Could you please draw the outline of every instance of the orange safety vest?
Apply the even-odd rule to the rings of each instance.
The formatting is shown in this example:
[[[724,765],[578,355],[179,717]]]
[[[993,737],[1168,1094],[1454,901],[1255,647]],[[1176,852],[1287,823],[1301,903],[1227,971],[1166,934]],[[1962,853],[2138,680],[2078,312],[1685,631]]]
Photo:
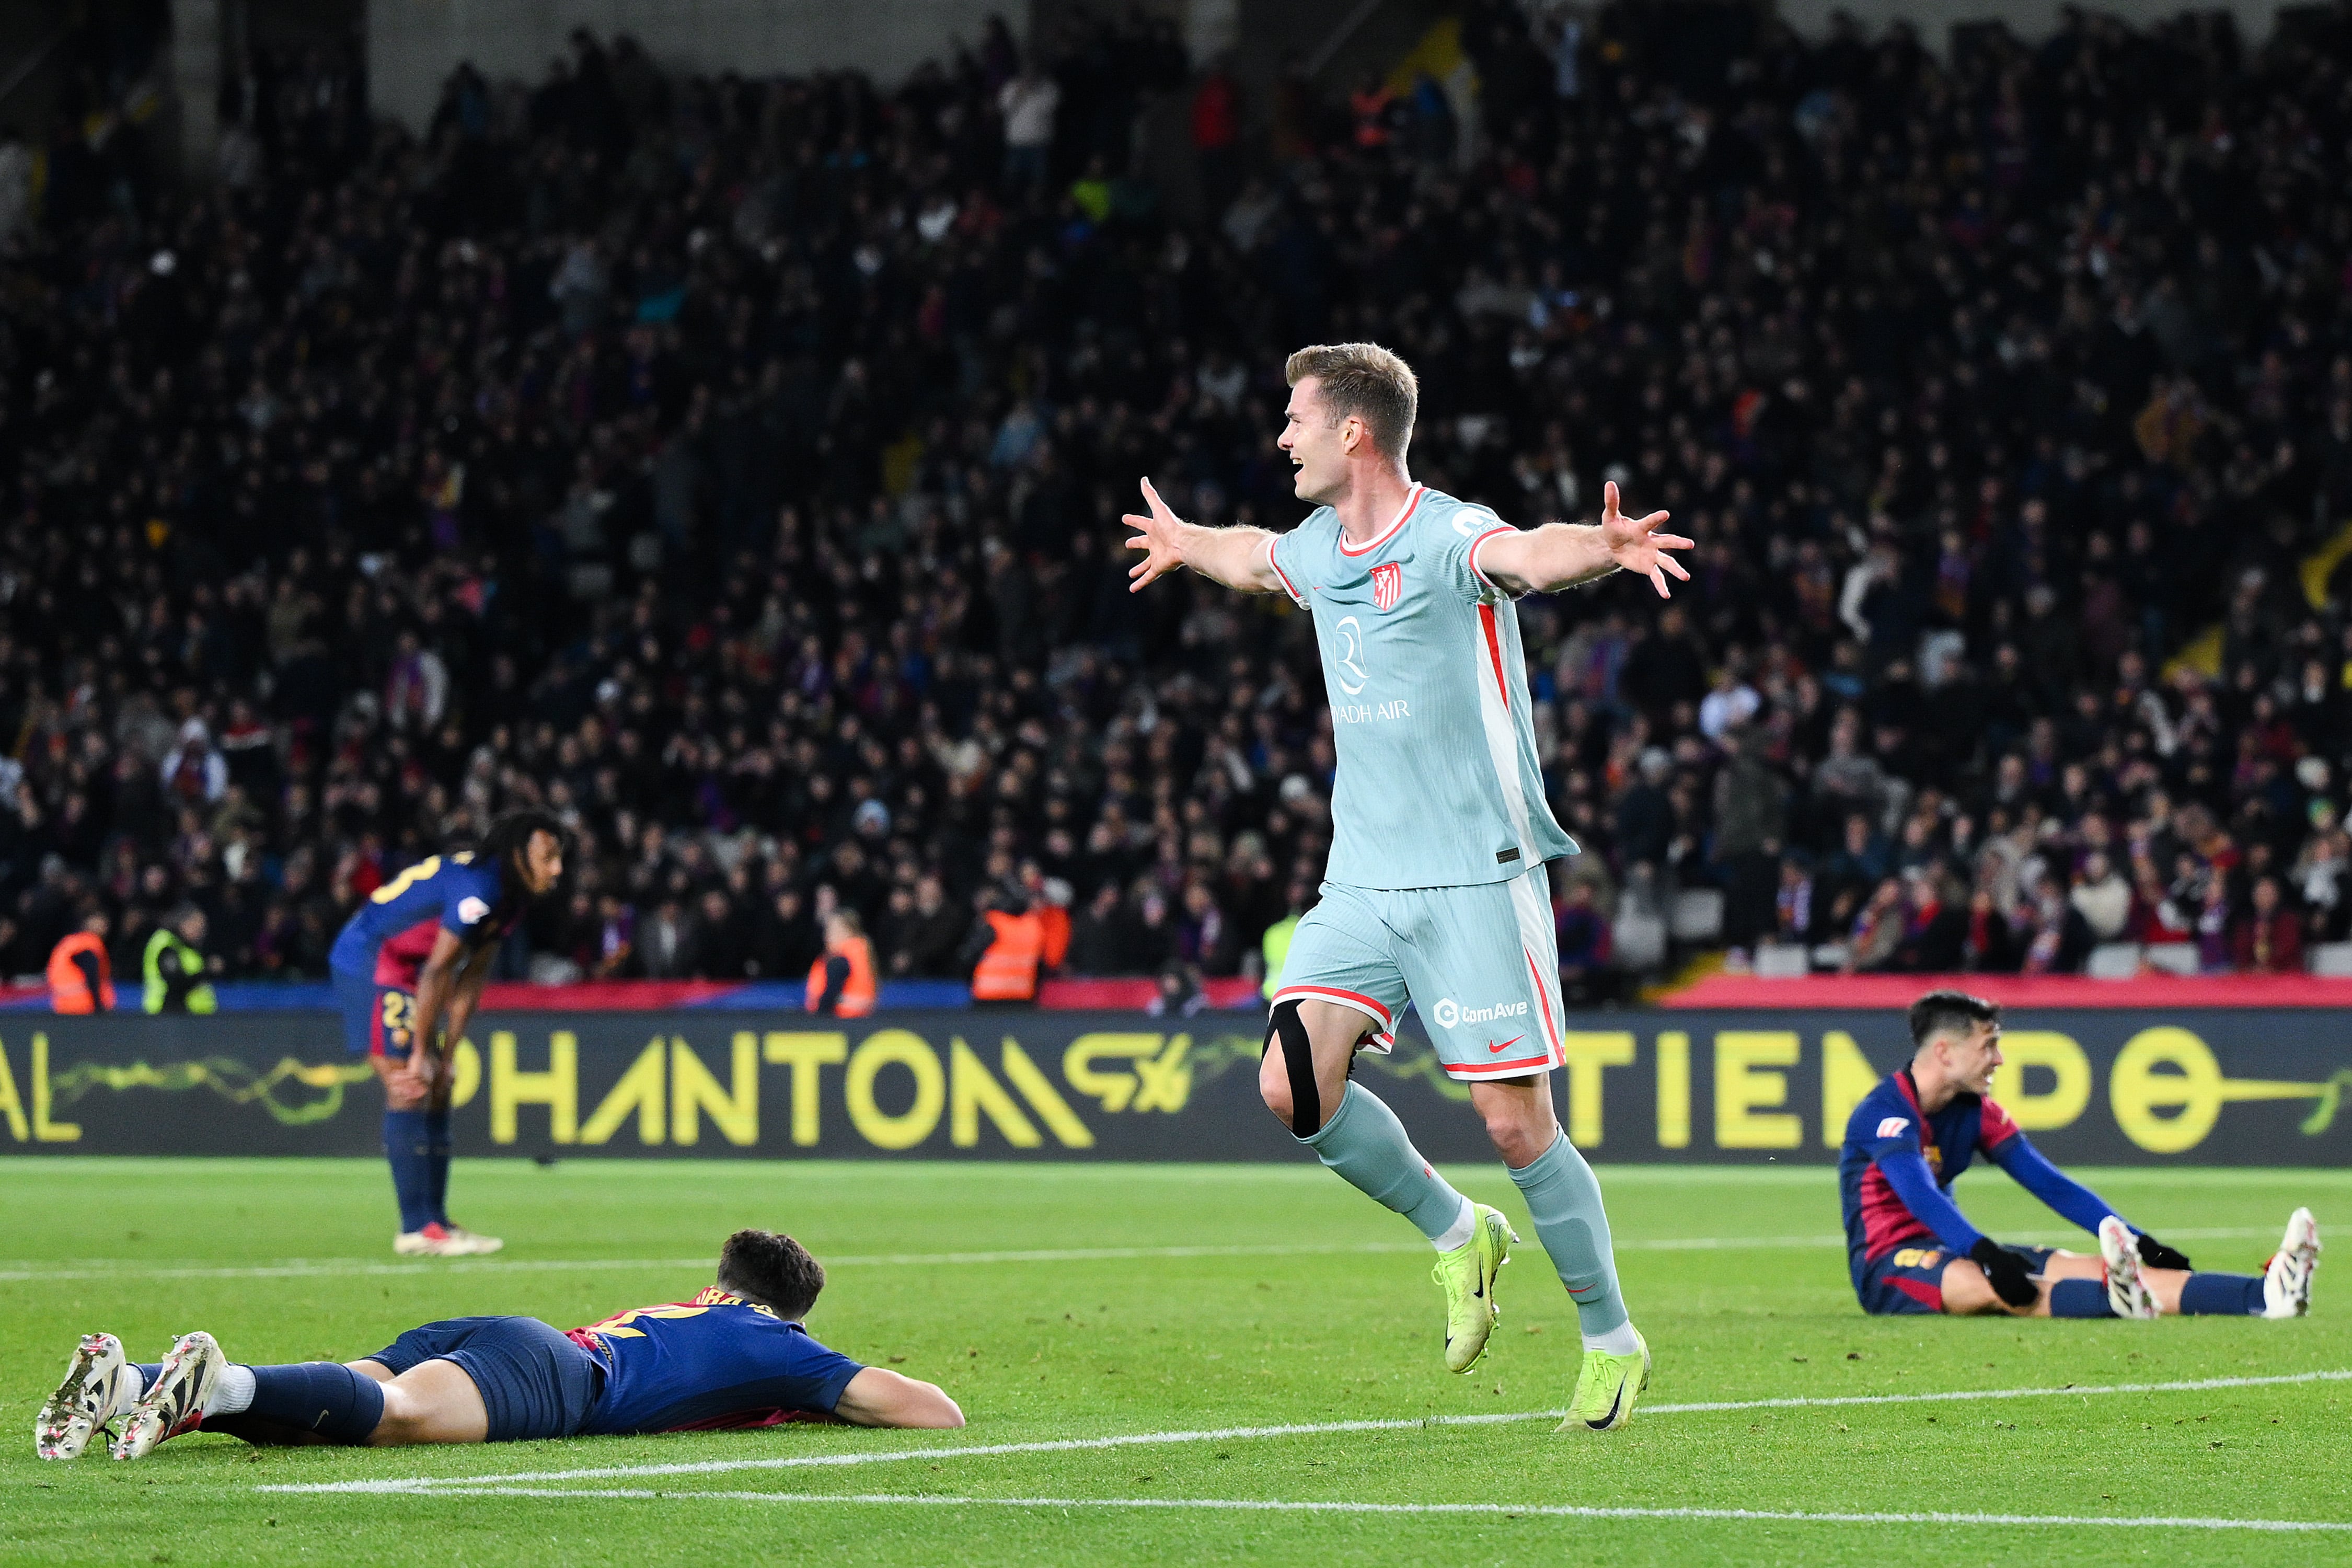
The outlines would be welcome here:
[[[1036,996],[1046,936],[1044,921],[1034,913],[1013,914],[1001,910],[988,910],[984,917],[995,932],[995,939],[978,962],[971,982],[971,992],[974,1001],[1031,1001]]]
[[[78,931],[60,941],[53,950],[47,965],[47,977],[51,992],[54,1010],[60,1015],[85,1015],[115,1008],[115,994],[110,978],[110,967],[104,943],[93,932]],[[74,960],[81,953],[95,955],[100,979],[99,992],[93,997],[82,969]]]
[[[1058,970],[1065,961],[1071,938],[1071,920],[1067,908],[1049,903],[1040,903],[1034,911],[1040,924],[1043,943],[1042,959],[1045,970]]]
[[[875,1010],[877,994],[870,943],[864,937],[855,937],[840,949],[830,948],[813,963],[806,980],[805,1005],[808,1011],[815,1012],[827,985],[827,963],[835,955],[845,958],[850,968],[836,1003],[835,1016],[848,1017],[866,1016]]]

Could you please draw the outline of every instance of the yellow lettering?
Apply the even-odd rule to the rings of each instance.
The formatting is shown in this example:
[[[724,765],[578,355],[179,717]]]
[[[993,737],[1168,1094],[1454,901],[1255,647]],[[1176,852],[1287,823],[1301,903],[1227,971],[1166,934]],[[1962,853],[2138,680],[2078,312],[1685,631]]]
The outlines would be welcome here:
[[[50,1118],[51,1098],[49,1080],[49,1043],[45,1034],[37,1032],[33,1036],[31,1069],[33,1085],[32,1131],[36,1141],[52,1142],[77,1142],[82,1137],[82,1131],[78,1123],[53,1122]]]
[[[1661,1148],[1678,1149],[1688,1147],[1691,1137],[1689,1040],[1686,1031],[1667,1031],[1658,1034],[1655,1108],[1657,1142]]]
[[[450,1103],[453,1109],[467,1106],[478,1092],[483,1076],[483,1066],[479,1051],[469,1038],[461,1038],[451,1056],[453,1081]]]
[[[661,1144],[664,1134],[665,1048],[658,1036],[653,1039],[595,1110],[580,1132],[578,1142],[594,1146],[606,1142],[633,1110],[636,1114],[639,1142],[646,1146]]]
[[[1108,1073],[1096,1070],[1094,1064],[1104,1058],[1124,1058],[1131,1060],[1156,1056],[1165,1037],[1159,1034],[1107,1032],[1085,1034],[1076,1038],[1066,1050],[1063,1066],[1066,1079],[1078,1093],[1098,1100],[1107,1112],[1117,1113],[1125,1110],[1138,1089],[1139,1075],[1124,1072]]]
[[[517,1068],[517,1036],[509,1030],[496,1030],[491,1037],[489,1133],[494,1143],[509,1144],[518,1141],[518,1107],[526,1104],[548,1106],[551,1141],[561,1145],[574,1142],[577,1128],[577,1037],[569,1031],[556,1031],[550,1037],[548,1069],[526,1073]],[[461,1065],[458,1077],[458,1086],[468,1089]],[[473,1050],[469,1042],[460,1047],[460,1058]],[[478,1055],[475,1057],[474,1074],[479,1079]]]
[[[2196,1035],[2184,1028],[2167,1026],[2142,1030],[2127,1042],[2112,1067],[2110,1101],[2118,1126],[2137,1146],[2153,1152],[2176,1153],[2194,1147],[2211,1131],[2223,1100],[2223,1079],[2215,1055]]]
[[[903,1029],[884,1029],[867,1037],[851,1057],[845,1074],[845,1097],[854,1128],[874,1146],[893,1150],[911,1148],[926,1140],[936,1128],[946,1101],[945,1076],[935,1050],[919,1037]],[[883,1068],[893,1064],[907,1068],[915,1080],[914,1102],[906,1112],[893,1116],[881,1111],[873,1095],[875,1079]]]
[[[2000,1045],[2005,1061],[1993,1076],[1991,1096],[2027,1131],[2062,1129],[2074,1123],[2086,1108],[2092,1093],[2094,1074],[2086,1054],[2072,1037],[2053,1031],[2009,1031],[2002,1034]],[[2032,1067],[2052,1070],[2056,1081],[2050,1093],[2035,1094],[2027,1092],[2025,1073]]]
[[[10,1070],[4,1042],[0,1042],[0,1114],[4,1114],[12,1138],[19,1143],[30,1139],[29,1123]]]
[[[1831,1031],[1823,1035],[1822,1142],[1824,1147],[1841,1147],[1846,1124],[1856,1108],[1875,1086],[1879,1077],[1851,1036],[1843,1031]]]
[[[1156,1110],[1171,1113],[1181,1112],[1188,1101],[1193,1075],[1186,1058],[1192,1045],[1188,1035],[1178,1034],[1158,1058],[1141,1057],[1137,1059],[1137,1072],[1140,1087],[1131,1108],[1139,1113]],[[1091,1133],[1086,1142],[1091,1145]]]
[[[1056,1138],[1066,1148],[1091,1148],[1095,1141],[1092,1133],[1015,1041],[1008,1037],[1003,1039],[1002,1063],[1003,1072]],[[1181,1064],[1189,1044],[1188,1037],[1179,1035],[1160,1060],[1139,1059],[1139,1068],[1144,1075],[1145,1090],[1134,1103],[1138,1111],[1152,1109],[1156,1100],[1162,1110],[1180,1110],[1189,1091],[1190,1071]],[[1172,1095],[1173,1104],[1163,1103]]]
[[[379,904],[391,902],[406,891],[416,882],[435,875],[441,864],[441,858],[436,855],[415,864],[402,872],[392,881],[378,889],[371,897],[371,901]]]
[[[1601,1145],[1603,1139],[1603,1068],[1631,1065],[1635,1060],[1636,1042],[1632,1032],[1570,1032],[1563,1034],[1561,1047],[1568,1071],[1569,1135],[1572,1143],[1586,1148]]]
[[[814,1147],[820,1140],[820,1066],[843,1064],[847,1058],[847,1037],[841,1033],[770,1032],[762,1037],[763,1060],[770,1065],[789,1065],[791,1068],[792,1142],[801,1147]]]
[[[950,1065],[950,1140],[958,1148],[973,1148],[978,1141],[978,1114],[984,1109],[1000,1134],[1015,1148],[1034,1148],[1042,1142],[1041,1135],[1009,1093],[996,1080],[960,1036],[952,1039]]]
[[[682,1146],[698,1143],[699,1114],[707,1112],[719,1131],[731,1142],[743,1147],[758,1142],[758,1041],[751,1031],[738,1031],[731,1038],[731,1093],[723,1088],[683,1038],[673,1037],[671,1043],[672,1079],[670,1098],[672,1142]]]
[[[1782,1149],[1801,1146],[1802,1123],[1797,1114],[1771,1110],[1787,1102],[1787,1078],[1780,1069],[1796,1065],[1801,1056],[1801,1040],[1794,1031],[1721,1031],[1715,1041],[1715,1124],[1717,1147],[1730,1149]]]

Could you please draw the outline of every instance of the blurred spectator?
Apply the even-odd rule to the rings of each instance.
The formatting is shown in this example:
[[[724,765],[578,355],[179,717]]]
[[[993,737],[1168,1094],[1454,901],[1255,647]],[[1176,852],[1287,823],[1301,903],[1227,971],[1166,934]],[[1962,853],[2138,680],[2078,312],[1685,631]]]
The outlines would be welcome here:
[[[580,839],[572,889],[527,928],[536,973],[803,977],[825,949],[819,914],[856,910],[898,974],[954,975],[978,893],[1075,886],[1069,968],[1232,973],[1323,868],[1333,755],[1309,629],[1286,605],[1176,580],[1129,599],[1117,519],[1146,472],[1189,517],[1285,527],[1300,513],[1272,440],[1288,347],[1353,335],[1392,342],[1423,375],[1413,474],[1522,524],[1585,514],[1604,478],[1702,542],[1671,606],[1628,616],[1627,582],[1519,604],[1546,788],[1587,854],[1552,870],[1639,958],[1682,889],[1720,889],[1727,940],[1845,941],[1868,963],[2074,969],[2098,940],[2186,941],[2222,969],[2252,929],[2345,938],[2346,568],[2306,598],[2303,565],[2352,513],[2351,202],[2343,63],[2291,27],[2257,50],[2201,13],[2144,27],[2072,13],[2045,47],[1992,36],[1946,60],[1853,26],[1811,46],[1769,17],[1603,5],[1555,34],[1497,5],[1465,18],[1475,94],[1421,76],[1398,102],[1323,100],[1295,61],[1251,117],[1221,66],[1190,85],[1200,221],[1177,220],[1130,158],[1142,94],[1179,88],[1181,51],[1150,16],[1077,16],[1023,58],[1004,27],[887,89],[856,76],[664,78],[640,49],[581,35],[559,74],[531,84],[457,76],[426,140],[364,121],[355,56],[271,57],[224,121],[222,186],[187,194],[136,156],[137,127],[0,153],[0,967],[35,973],[90,903],[108,913],[124,973],[183,902],[205,911],[223,974],[311,975],[352,902],[514,805],[556,810]],[[1709,18],[1738,23],[1738,51],[1684,47]]]
[[[2234,965],[2242,972],[2264,974],[2300,972],[2303,959],[2303,936],[2300,920],[2294,910],[2286,907],[2278,878],[2264,875],[2253,883],[2249,908],[2236,921],[2231,937]]]

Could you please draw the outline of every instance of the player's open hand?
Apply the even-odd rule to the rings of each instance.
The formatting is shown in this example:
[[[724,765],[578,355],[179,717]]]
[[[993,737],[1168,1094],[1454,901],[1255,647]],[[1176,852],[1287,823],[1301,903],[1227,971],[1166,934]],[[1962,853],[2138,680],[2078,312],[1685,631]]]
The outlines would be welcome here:
[[[1130,592],[1136,592],[1162,576],[1184,565],[1178,538],[1184,525],[1160,498],[1148,477],[1141,480],[1140,489],[1149,510],[1146,514],[1125,514],[1121,521],[1137,533],[1126,542],[1130,550],[1144,552],[1143,559],[1130,568]]]
[[[1613,480],[1604,484],[1602,513],[1600,525],[1611,559],[1622,569],[1649,577],[1661,597],[1670,597],[1666,576],[1687,582],[1690,576],[1678,560],[1665,552],[1694,549],[1694,541],[1685,537],[1655,531],[1669,519],[1669,512],[1661,510],[1637,520],[1625,518],[1620,511],[1619,489]]]
[[[439,1090],[445,1091],[452,1074],[449,1064],[441,1052],[420,1041],[409,1053],[406,1072],[416,1087],[416,1091],[430,1099]]]

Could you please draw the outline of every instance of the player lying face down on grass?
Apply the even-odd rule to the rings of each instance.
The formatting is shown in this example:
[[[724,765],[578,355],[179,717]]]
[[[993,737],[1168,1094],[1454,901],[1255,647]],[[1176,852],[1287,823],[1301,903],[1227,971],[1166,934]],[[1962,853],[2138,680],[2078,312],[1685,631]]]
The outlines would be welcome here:
[[[1923,995],[1908,1012],[1916,1055],[1862,1100],[1847,1124],[1839,1167],[1852,1279],[1864,1311],[1875,1314],[1933,1313],[2144,1319],[2172,1313],[2287,1318],[2305,1313],[2320,1243],[2309,1209],[2294,1210],[2277,1250],[2258,1275],[2192,1271],[2189,1258],[2122,1219],[2105,1201],[2044,1159],[1989,1091],[2001,1060],[2000,1005],[1954,990]],[[2005,1247],[1973,1227],[1949,1195],[1952,1183],[1981,1153],[2063,1217],[2097,1236],[2096,1256],[2035,1247]]]
[[[1145,512],[1128,515],[1135,590],[1182,567],[1241,592],[1285,595],[1312,619],[1337,749],[1331,847],[1319,901],[1299,920],[1273,992],[1261,1072],[1262,1098],[1295,1137],[1337,1174],[1412,1223],[1439,1253],[1434,1274],[1446,1302],[1445,1364],[1458,1373],[1479,1364],[1497,1315],[1492,1288],[1514,1236],[1499,1211],[1473,1204],[1433,1171],[1390,1108],[1349,1073],[1359,1049],[1389,1050],[1397,1016],[1414,1003],[1447,1075],[1462,1084],[1529,1208],[1538,1237],[1578,1309],[1584,1343],[1565,1430],[1613,1430],[1630,1418],[1652,1363],[1621,1297],[1600,1184],[1556,1122],[1549,1074],[1565,1064],[1559,965],[1545,862],[1579,852],[1549,810],[1515,601],[1630,571],[1664,597],[1692,541],[1661,531],[1665,512],[1626,518],[1610,483],[1598,523],[1515,529],[1488,510],[1413,483],[1405,463],[1417,408],[1417,380],[1399,356],[1372,343],[1303,348],[1285,368],[1293,391],[1277,446],[1295,463],[1295,495],[1317,510],[1287,532],[1186,524],[1144,480]]]
[[[802,1324],[824,1284],[823,1267],[791,1237],[746,1228],[723,1244],[714,1284],[686,1301],[638,1308],[567,1332],[529,1317],[472,1317],[429,1323],[400,1335],[389,1347],[354,1362],[255,1366],[231,1363],[210,1333],[184,1334],[161,1363],[128,1364],[114,1335],[93,1332],[80,1340],[65,1379],[37,1417],[37,1451],[42,1458],[72,1459],[119,1420],[110,1451],[116,1459],[140,1459],[165,1440],[196,1431],[228,1434],[257,1445],[401,1446],[760,1427],[805,1420],[884,1427],[955,1428],[964,1425],[961,1410],[940,1387],[850,1360],[813,1339]]]

